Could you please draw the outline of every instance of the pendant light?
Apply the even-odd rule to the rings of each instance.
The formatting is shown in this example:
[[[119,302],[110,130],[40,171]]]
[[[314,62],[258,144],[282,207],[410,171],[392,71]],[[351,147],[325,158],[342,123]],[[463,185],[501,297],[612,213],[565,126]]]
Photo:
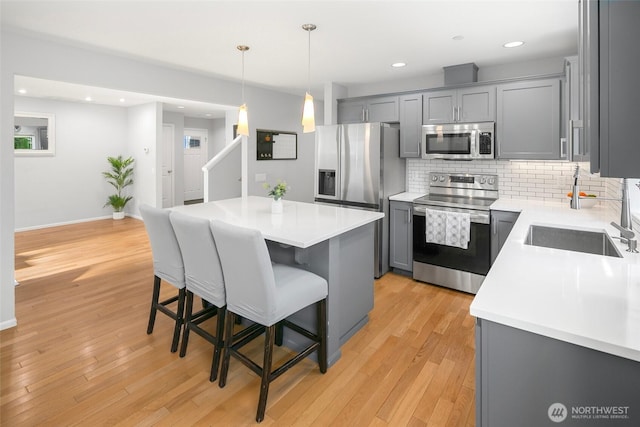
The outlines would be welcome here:
[[[249,47],[245,45],[238,45],[236,48],[242,52],[242,105],[240,106],[238,119],[237,132],[238,135],[249,136],[248,122],[248,118],[247,109],[245,102],[244,87],[244,55],[247,50],[249,50]]]
[[[316,29],[316,25],[312,24],[302,24],[302,29],[308,32],[308,88],[305,95],[302,119],[303,133],[315,132],[315,116],[314,111],[313,98],[310,93],[310,77],[311,61],[310,57],[311,51],[310,39],[312,31]]]

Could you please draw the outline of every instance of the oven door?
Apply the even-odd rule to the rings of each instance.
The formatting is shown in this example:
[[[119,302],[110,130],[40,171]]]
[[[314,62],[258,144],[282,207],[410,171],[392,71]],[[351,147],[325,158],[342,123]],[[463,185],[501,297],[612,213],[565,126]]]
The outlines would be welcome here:
[[[463,210],[452,208],[446,208],[427,206],[414,206],[413,213],[413,260],[420,263],[429,264],[455,270],[464,271],[484,276],[488,273],[490,266],[490,219],[488,212]],[[465,212],[471,212],[470,240],[467,249],[431,243],[426,243],[425,224],[425,208]]]

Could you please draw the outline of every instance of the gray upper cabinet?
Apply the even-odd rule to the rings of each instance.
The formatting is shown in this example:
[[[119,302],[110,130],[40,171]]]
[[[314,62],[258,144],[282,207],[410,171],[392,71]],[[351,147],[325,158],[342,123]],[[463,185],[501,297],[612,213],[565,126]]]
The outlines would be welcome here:
[[[477,122],[492,121],[496,121],[496,85],[465,88],[433,91],[424,93],[423,98],[423,124],[429,124]]]
[[[503,84],[497,85],[497,110],[496,131],[497,157],[501,159],[527,159],[550,160],[567,159],[567,147],[560,138],[560,79],[545,79]]]
[[[423,104],[422,97],[422,93],[417,94],[403,95],[399,97],[400,144],[400,157],[408,157],[420,158],[420,146],[422,119],[422,110]]]
[[[586,135],[591,144],[591,172],[600,171],[601,177],[617,177],[640,178],[640,144],[637,137],[638,105],[640,98],[640,86],[638,82],[638,69],[640,69],[640,50],[637,45],[640,35],[640,1],[586,1],[582,0],[581,5],[582,19],[580,28],[582,32],[582,48],[584,67],[585,112],[584,123]]]
[[[399,117],[398,96],[385,96],[381,97],[372,97],[338,100],[338,123],[344,124],[345,123],[388,122],[399,122]]]
[[[589,161],[590,148],[583,135],[582,108],[582,84],[578,56],[565,58],[565,72],[566,82],[564,94],[565,96],[565,102],[564,109],[565,113],[563,126],[565,126],[564,133],[567,139],[567,146],[571,156],[569,160],[582,162]]]

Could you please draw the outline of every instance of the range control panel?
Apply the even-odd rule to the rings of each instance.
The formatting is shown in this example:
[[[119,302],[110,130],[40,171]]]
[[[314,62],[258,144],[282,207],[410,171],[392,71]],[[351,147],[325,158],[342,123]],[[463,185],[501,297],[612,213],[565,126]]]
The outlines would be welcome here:
[[[487,190],[498,190],[498,175],[480,174],[453,174],[437,172],[429,172],[429,187],[442,187],[468,189]]]

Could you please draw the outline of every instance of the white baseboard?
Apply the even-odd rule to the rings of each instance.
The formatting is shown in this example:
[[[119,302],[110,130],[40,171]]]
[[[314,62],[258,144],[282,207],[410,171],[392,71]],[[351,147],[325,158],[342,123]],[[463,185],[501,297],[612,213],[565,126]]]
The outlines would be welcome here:
[[[1,322],[0,323],[0,330],[8,329],[13,327],[17,326],[17,322],[16,318],[12,318],[12,319]]]
[[[107,216],[103,216],[76,220],[63,222],[47,224],[20,228],[15,229],[15,232],[27,231],[46,228],[66,225],[82,223],[87,222],[113,218],[109,215]]]

